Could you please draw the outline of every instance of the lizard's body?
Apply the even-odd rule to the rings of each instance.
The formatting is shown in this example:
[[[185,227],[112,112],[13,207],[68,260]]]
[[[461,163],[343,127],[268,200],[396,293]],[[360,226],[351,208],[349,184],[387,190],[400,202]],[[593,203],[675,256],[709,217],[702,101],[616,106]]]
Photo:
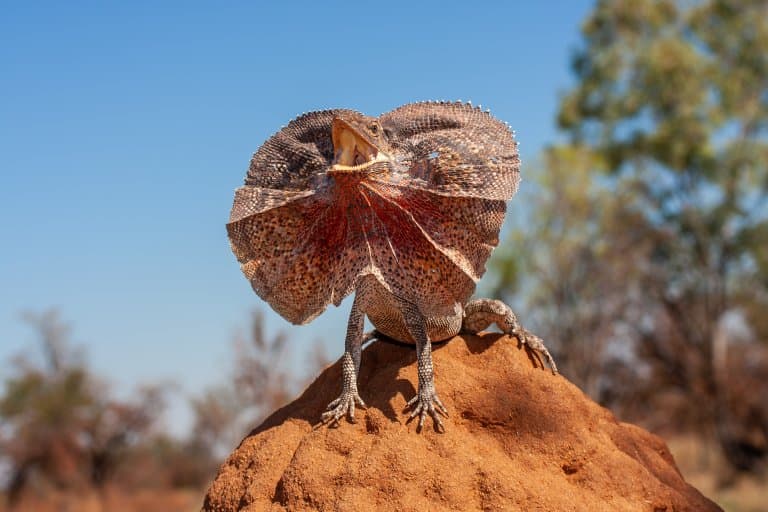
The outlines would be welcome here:
[[[477,333],[497,322],[501,329],[510,334],[512,330],[520,328],[514,319],[508,317],[510,311],[501,301],[489,299],[477,299],[469,302],[465,307],[458,307],[452,315],[424,317],[427,335],[431,341],[444,341],[462,332]],[[391,339],[405,343],[415,344],[415,340],[409,331],[402,311],[397,301],[378,281],[373,275],[363,277],[356,290],[356,300],[363,305],[361,309],[372,323],[377,332]]]
[[[403,314],[396,300],[378,281],[373,275],[362,277],[360,285],[356,288],[356,299],[362,305],[361,309],[366,315],[377,331],[387,337],[401,342],[415,344],[415,340],[407,328]],[[454,336],[460,332],[462,324],[463,308],[451,315],[425,317],[426,332],[430,340],[439,341],[445,340]]]
[[[444,340],[464,331],[477,332],[494,323],[532,350],[545,357],[554,371],[554,362],[540,339],[520,327],[512,311],[500,301],[486,299],[468,300],[497,240],[506,206],[519,181],[518,147],[507,127],[482,110],[460,103],[430,102],[406,105],[374,119],[346,109],[303,114],[267,141],[254,156],[244,186],[237,190],[228,229],[232,247],[255,291],[283,316],[295,323],[307,323],[331,303],[339,304],[344,296],[356,292],[344,344],[342,393],[323,416],[324,421],[338,421],[345,413],[353,420],[355,404],[364,405],[357,390],[361,345],[369,337],[363,333],[364,316],[368,317],[378,332],[390,338],[416,345],[419,377],[418,393],[409,403],[421,426],[427,413],[442,427],[438,412],[446,412],[434,388],[430,342]]]

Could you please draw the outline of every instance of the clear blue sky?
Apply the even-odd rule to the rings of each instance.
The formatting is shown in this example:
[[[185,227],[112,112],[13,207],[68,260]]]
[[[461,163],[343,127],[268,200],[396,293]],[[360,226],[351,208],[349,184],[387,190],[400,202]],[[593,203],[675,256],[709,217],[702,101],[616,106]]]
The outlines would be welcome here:
[[[10,2],[0,7],[0,360],[4,372],[10,356],[33,344],[32,332],[18,319],[21,311],[58,307],[74,328],[74,340],[84,345],[94,369],[123,391],[143,382],[171,379],[191,394],[221,380],[230,367],[232,334],[246,326],[249,310],[265,309],[268,329],[289,329],[295,353],[314,339],[321,338],[334,358],[341,354],[349,302],[330,310],[308,326],[294,327],[272,312],[250,289],[230,251],[224,229],[235,188],[240,185],[251,155],[269,135],[301,111],[344,106],[375,115],[407,102],[425,99],[470,99],[488,106],[518,132],[524,164],[556,136],[554,117],[559,93],[570,83],[569,58],[578,40],[578,29],[593,2],[584,0],[555,2],[356,2],[350,7],[324,2]],[[189,420],[177,403],[169,421],[178,425]]]

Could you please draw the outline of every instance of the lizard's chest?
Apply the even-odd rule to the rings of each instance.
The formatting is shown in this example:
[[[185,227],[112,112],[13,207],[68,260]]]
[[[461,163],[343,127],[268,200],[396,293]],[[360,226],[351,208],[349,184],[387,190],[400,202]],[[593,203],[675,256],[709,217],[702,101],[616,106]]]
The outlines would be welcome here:
[[[375,328],[383,334],[396,340],[408,343],[415,343],[407,328],[403,312],[394,296],[372,276],[363,277],[355,290],[363,310]],[[426,317],[427,334],[431,341],[442,341],[458,334],[461,328],[463,315],[461,310],[453,315],[436,317]]]

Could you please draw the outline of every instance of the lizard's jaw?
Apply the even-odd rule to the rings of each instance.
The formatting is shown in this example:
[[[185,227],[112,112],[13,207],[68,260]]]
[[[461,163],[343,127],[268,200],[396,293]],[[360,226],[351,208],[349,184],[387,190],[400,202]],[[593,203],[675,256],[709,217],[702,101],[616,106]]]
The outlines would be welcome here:
[[[388,161],[389,157],[368,141],[351,126],[341,119],[335,119],[332,128],[332,138],[335,156],[332,170],[339,172],[354,172],[363,170],[378,162]]]

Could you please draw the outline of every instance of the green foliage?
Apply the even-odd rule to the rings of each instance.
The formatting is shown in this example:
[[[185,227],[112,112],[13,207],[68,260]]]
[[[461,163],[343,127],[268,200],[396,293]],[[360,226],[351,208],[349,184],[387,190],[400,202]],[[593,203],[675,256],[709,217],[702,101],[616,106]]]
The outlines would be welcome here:
[[[652,271],[660,274],[666,286],[658,292],[665,296],[704,297],[704,315],[712,325],[726,309],[746,304],[734,303],[735,291],[746,283],[763,287],[741,297],[749,301],[764,301],[768,269],[764,263],[768,234],[768,6],[765,2],[724,0],[693,3],[649,0],[600,2],[584,27],[585,45],[574,58],[577,86],[563,100],[559,121],[578,144],[586,145],[604,157],[618,190],[637,191],[627,206],[642,215],[657,239]],[[713,334],[699,314],[694,321],[705,325],[700,344]]]
[[[60,425],[77,422],[78,414],[88,407],[93,405],[94,401],[85,373],[82,368],[69,368],[50,378],[36,371],[11,377],[6,383],[6,393],[0,402],[0,415],[10,422],[22,416],[28,416],[22,421],[31,422],[41,421],[53,425]]]
[[[512,234],[514,242],[505,249],[514,249],[514,266],[523,270],[518,281],[509,282],[502,273],[495,294],[511,302],[509,294],[517,283],[525,293],[529,312],[524,318],[546,337],[551,348],[557,351],[558,367],[593,396],[598,397],[600,381],[606,361],[602,359],[606,339],[616,331],[615,321],[628,306],[632,294],[622,284],[638,263],[648,245],[634,215],[623,208],[627,198],[594,174],[606,166],[600,155],[583,146],[565,145],[550,148],[543,154],[541,160],[528,168],[527,193],[535,199],[536,206],[522,228]],[[498,261],[501,266],[507,265],[509,255],[502,253],[504,257]]]
[[[712,349],[729,313],[738,312],[755,341],[768,342],[768,323],[763,312],[768,304],[768,9],[766,1],[711,0],[695,2],[664,0],[600,0],[582,27],[583,43],[572,58],[576,85],[563,97],[557,122],[570,138],[569,144],[547,149],[540,164],[526,170],[535,176],[537,199],[530,222],[513,236],[516,275],[528,276],[529,305],[544,336],[559,340],[565,372],[600,400],[654,421],[683,424],[710,432],[735,432],[733,427],[724,428],[725,396],[737,377],[724,375],[725,362],[718,360]],[[761,355],[747,363],[755,367],[768,363]],[[652,419],[656,410],[666,410],[665,418]],[[502,278],[501,286],[516,284]]]

